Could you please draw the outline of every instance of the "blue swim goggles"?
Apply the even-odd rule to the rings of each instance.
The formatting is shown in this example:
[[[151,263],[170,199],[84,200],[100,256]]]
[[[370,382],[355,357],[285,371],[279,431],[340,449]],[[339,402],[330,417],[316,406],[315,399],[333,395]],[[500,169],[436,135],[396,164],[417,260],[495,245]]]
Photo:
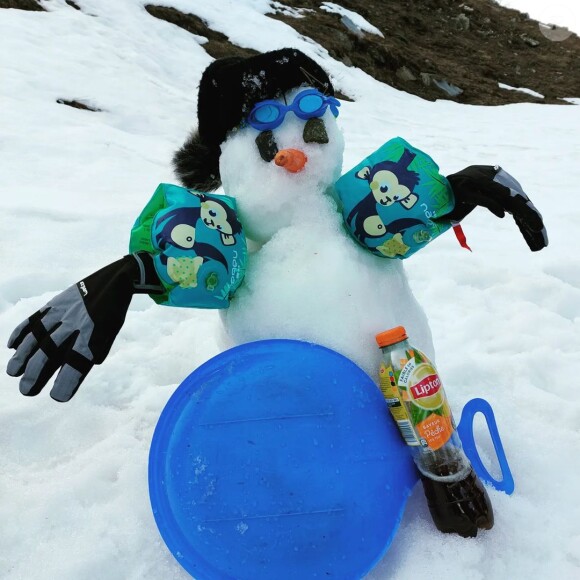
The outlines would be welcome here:
[[[338,116],[340,103],[337,99],[331,96],[326,96],[315,89],[307,89],[297,94],[291,105],[286,105],[274,100],[267,100],[259,102],[254,106],[247,119],[248,124],[259,131],[263,131],[272,130],[278,127],[283,123],[285,116],[288,111],[292,111],[301,119],[306,120],[323,116],[329,106],[334,117]]]

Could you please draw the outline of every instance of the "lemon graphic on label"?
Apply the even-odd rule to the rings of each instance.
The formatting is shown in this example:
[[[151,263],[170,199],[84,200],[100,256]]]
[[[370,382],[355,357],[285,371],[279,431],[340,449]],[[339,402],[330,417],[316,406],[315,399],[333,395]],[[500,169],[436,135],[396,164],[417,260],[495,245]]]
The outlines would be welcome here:
[[[440,379],[435,369],[431,364],[424,363],[416,366],[410,378],[408,391],[414,404],[424,409],[430,410],[434,410],[439,408],[443,405],[445,400]]]

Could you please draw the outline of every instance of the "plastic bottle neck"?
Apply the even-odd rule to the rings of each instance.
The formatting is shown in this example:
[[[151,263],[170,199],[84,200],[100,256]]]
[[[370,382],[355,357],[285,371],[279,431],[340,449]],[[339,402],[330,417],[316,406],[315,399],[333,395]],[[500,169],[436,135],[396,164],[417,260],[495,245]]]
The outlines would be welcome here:
[[[408,338],[397,342],[380,347],[380,348],[382,352],[386,352],[398,348],[403,349],[407,349],[411,348],[409,343],[409,339]]]

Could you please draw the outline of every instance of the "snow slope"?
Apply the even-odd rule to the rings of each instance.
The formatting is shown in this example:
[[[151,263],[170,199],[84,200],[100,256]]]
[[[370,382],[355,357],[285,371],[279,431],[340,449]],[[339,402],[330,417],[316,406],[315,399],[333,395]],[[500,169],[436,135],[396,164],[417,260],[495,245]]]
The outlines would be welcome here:
[[[530,17],[546,24],[553,24],[566,27],[577,34],[580,34],[580,4],[575,0],[551,0],[549,3],[544,0],[498,0],[498,3],[504,6],[528,13]]]
[[[537,254],[530,253],[510,217],[501,221],[481,210],[468,217],[463,225],[474,253],[460,249],[452,235],[443,236],[405,264],[414,292],[430,318],[440,371],[457,417],[466,400],[479,395],[492,402],[517,484],[512,498],[490,490],[496,513],[496,528],[472,541],[440,535],[432,525],[420,488],[411,498],[399,534],[370,579],[414,579],[425,576],[470,579],[578,578],[580,571],[580,509],[577,500],[580,399],[577,386],[580,363],[580,203],[576,186],[580,181],[580,107],[525,104],[488,108],[425,101],[379,84],[365,74],[330,59],[324,49],[299,36],[283,23],[266,19],[267,0],[166,1],[162,2],[199,15],[238,44],[263,51],[293,45],[321,61],[340,90],[356,99],[342,105],[340,120],[346,139],[345,170],[392,136],[400,135],[432,155],[446,174],[473,163],[500,164],[520,179],[545,218],[551,246]],[[59,291],[125,252],[132,222],[159,182],[173,180],[169,160],[195,121],[195,91],[202,71],[211,60],[192,35],[146,14],[142,0],[78,0],[82,13],[60,0],[45,1],[50,14],[0,10],[0,256],[3,272],[0,282],[0,332],[5,342],[14,327]],[[17,381],[0,373],[0,578],[10,580],[151,580],[188,578],[160,540],[149,506],[147,490],[147,453],[156,420],[173,390],[194,368],[218,352],[218,313],[160,308],[146,297],[138,297],[105,365],[95,368],[72,402],[60,406],[44,393],[32,400],[19,395]],[[86,100],[103,112],[81,111],[55,103],[58,98]],[[482,423],[477,425],[485,455],[492,455]],[[4,368],[11,352],[0,348],[0,367]]]

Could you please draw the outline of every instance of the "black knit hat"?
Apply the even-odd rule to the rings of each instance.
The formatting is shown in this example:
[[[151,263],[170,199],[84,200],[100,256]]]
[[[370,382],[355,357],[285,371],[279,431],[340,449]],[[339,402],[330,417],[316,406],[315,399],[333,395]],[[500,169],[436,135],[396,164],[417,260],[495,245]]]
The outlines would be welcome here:
[[[225,139],[227,132],[239,125],[257,102],[281,97],[288,90],[305,85],[314,87],[327,95],[334,95],[334,89],[327,74],[317,63],[297,49],[286,48],[246,58],[230,57],[217,60],[208,66],[201,78],[198,97],[198,129],[189,136],[182,148],[175,153],[173,160],[175,171],[184,186],[203,191],[211,191],[220,186],[219,166],[220,145]]]

